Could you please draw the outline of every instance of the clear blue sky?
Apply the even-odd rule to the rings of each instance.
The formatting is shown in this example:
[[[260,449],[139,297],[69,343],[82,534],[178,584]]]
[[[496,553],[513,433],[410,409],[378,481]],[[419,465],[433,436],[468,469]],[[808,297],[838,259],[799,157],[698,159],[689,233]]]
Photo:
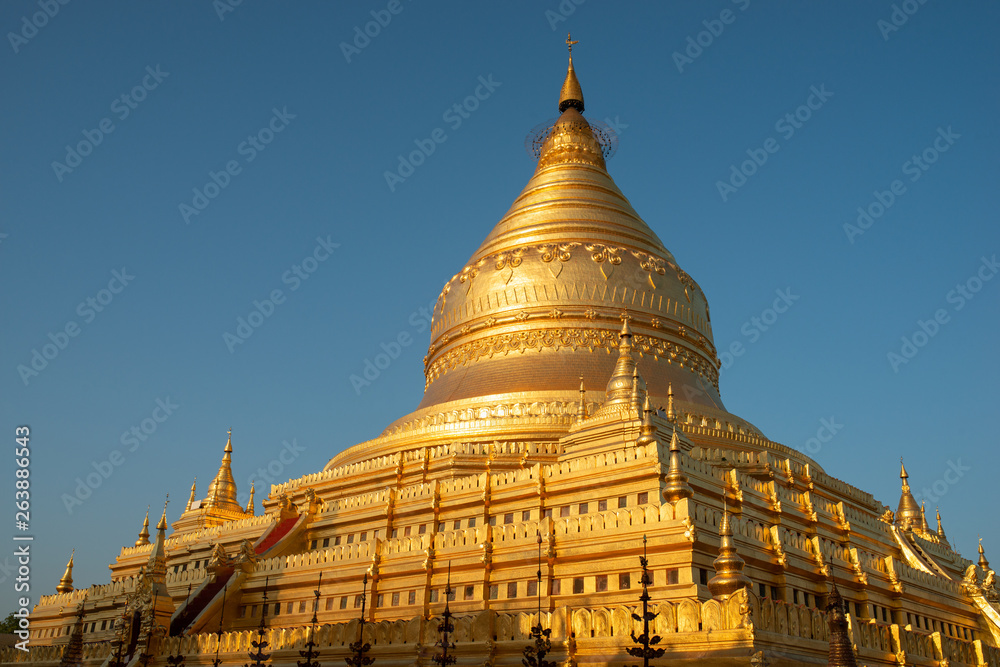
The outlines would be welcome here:
[[[608,168],[631,202],[708,295],[717,348],[744,350],[721,374],[727,407],[789,447],[805,448],[827,419],[838,425],[814,455],[827,470],[896,507],[899,457],[905,454],[915,492],[937,483],[948,537],[971,558],[979,532],[995,560],[1000,559],[996,497],[1000,278],[988,260],[998,255],[998,5],[988,2],[906,4],[895,17],[891,0],[814,3],[729,2],[624,4],[589,2],[421,3],[322,3],[245,3],[221,15],[212,3],[68,3],[49,19],[37,1],[14,0],[0,5],[2,110],[0,226],[2,432],[12,445],[15,425],[31,426],[31,533],[36,536],[32,596],[53,591],[71,549],[76,546],[76,584],[104,583],[119,546],[134,541],[147,503],[155,515],[170,492],[169,519],[177,519],[195,475],[202,493],[217,468],[228,429],[233,428],[234,470],[241,491],[270,462],[279,481],[318,470],[343,448],[372,437],[420,402],[428,332],[420,316],[510,205],[534,170],[523,141],[532,127],[555,116],[569,29],[579,41],[575,59],[590,118],[611,121],[620,131],[620,148]],[[356,391],[349,378],[403,331],[415,339],[375,382]],[[245,342],[227,344],[223,336],[277,288],[284,299]],[[403,181],[387,185],[385,173],[440,128],[444,141]],[[122,456],[91,496],[67,512],[64,497],[117,450]],[[340,247],[320,250],[307,280],[288,272],[316,251],[318,238]],[[344,49],[374,16],[386,23],[360,48]],[[481,87],[481,101],[465,118],[445,112]],[[798,298],[775,321],[768,312],[778,289]],[[860,235],[845,230],[861,206],[877,214]],[[23,372],[51,339],[50,358],[36,376]],[[752,156],[762,162],[744,182],[730,172]],[[12,578],[0,582],[0,608],[13,607]],[[121,436],[147,419],[145,441]],[[893,369],[887,354],[916,353]],[[4,482],[13,485],[9,447]]]

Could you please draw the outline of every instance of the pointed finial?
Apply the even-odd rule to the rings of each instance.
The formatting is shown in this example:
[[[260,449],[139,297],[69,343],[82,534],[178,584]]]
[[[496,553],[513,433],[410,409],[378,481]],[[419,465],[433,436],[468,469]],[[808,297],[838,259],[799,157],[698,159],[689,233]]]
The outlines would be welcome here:
[[[989,563],[986,558],[984,549],[982,543],[982,539],[983,538],[979,537],[978,554],[979,552],[979,561],[978,563],[983,572],[988,572],[990,568],[989,567]]]
[[[631,337],[632,333],[630,328],[629,321],[633,318],[629,314],[627,308],[623,310],[621,317],[623,324],[620,333],[621,337],[627,336]]]
[[[231,454],[233,450],[232,451],[231,434],[232,433],[231,428],[227,431],[228,439],[224,451],[227,454]]]
[[[908,482],[908,475],[902,461],[902,456],[900,460],[901,464],[900,475],[902,488],[900,501],[896,512],[895,519],[900,526],[905,529],[921,529],[923,522],[921,509],[912,494]]]
[[[667,419],[672,422],[676,420],[676,415],[674,407],[674,396],[672,388],[672,383],[668,382],[668,392],[667,396],[668,400],[667,411]]]
[[[656,441],[655,432],[655,427],[652,420],[653,412],[650,403],[648,391],[645,396],[642,413],[642,418],[640,434],[636,441],[637,446],[647,445]]]
[[[947,538],[943,529],[942,521],[940,513],[939,508],[936,508],[937,532],[938,537],[943,541],[947,542]]]
[[[579,42],[571,40],[569,34],[566,41],[569,51],[569,61],[567,74],[564,83],[560,92],[559,111],[564,113],[568,108],[573,108],[582,113],[584,110],[584,99],[581,87],[574,70],[572,56],[572,46]]]
[[[584,386],[584,376],[580,375],[580,387],[579,391],[580,397],[577,413],[578,420],[582,421],[587,418],[586,399],[586,394]]]
[[[254,515],[254,508],[255,486],[255,481],[252,481],[250,493],[248,502],[245,510],[247,514]]]
[[[71,551],[71,556],[67,564],[65,571],[56,588],[58,593],[68,593],[74,591],[73,584],[72,572],[74,565],[75,548]]]
[[[828,665],[835,667],[858,667],[848,629],[849,625],[844,602],[834,580],[826,608],[829,631]]]
[[[167,494],[164,504],[162,513],[159,521],[157,525],[157,530],[162,531],[166,530],[167,526],[166,517],[166,512],[167,506],[169,502],[169,494]]]
[[[189,511],[196,499],[196,483],[197,477],[195,477],[190,489],[190,494],[184,511]]]
[[[578,40],[571,40],[571,33],[568,33],[566,43],[568,47],[569,57],[572,58],[572,48],[575,44],[579,43]]]
[[[719,529],[720,539],[719,555],[714,562],[716,573],[708,582],[709,589],[714,597],[728,596],[740,589],[752,585],[749,579],[743,572],[745,563],[738,553],[733,541],[733,533],[730,525],[727,500],[724,496],[724,509]]]
[[[632,378],[632,390],[631,399],[632,407],[638,412],[640,412],[642,407],[643,394],[645,394],[645,382],[640,376],[637,364],[633,369]]]
[[[921,530],[926,536],[930,531],[926,516],[925,508],[926,500],[921,503],[920,515],[921,513]]]
[[[149,505],[147,508],[142,528],[139,534],[139,539],[135,542],[135,546],[143,546],[149,544],[149,538],[150,534],[149,529]]]
[[[684,498],[689,498],[693,496],[693,491],[689,484],[686,476],[683,472],[681,465],[681,450],[679,440],[679,427],[675,424],[670,443],[669,467],[664,479],[663,495],[666,500],[672,503]]]

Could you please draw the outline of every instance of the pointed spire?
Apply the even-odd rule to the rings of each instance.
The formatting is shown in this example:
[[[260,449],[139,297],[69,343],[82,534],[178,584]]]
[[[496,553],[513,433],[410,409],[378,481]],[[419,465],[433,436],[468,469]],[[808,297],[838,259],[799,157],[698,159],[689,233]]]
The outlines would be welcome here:
[[[745,566],[745,562],[738,554],[733,542],[733,533],[731,529],[728,510],[725,506],[719,528],[720,540],[719,556],[714,561],[716,575],[708,581],[708,587],[714,597],[727,596],[742,588],[751,586],[751,582],[742,571]]]
[[[56,588],[58,593],[68,593],[74,591],[72,573],[74,562],[75,549],[72,550],[71,556],[67,564],[65,571]]]
[[[668,382],[668,392],[667,396],[668,400],[667,408],[667,412],[666,416],[668,420],[672,422],[676,420],[676,415],[674,405],[674,396],[672,388],[672,383]]]
[[[245,509],[237,502],[236,483],[231,468],[232,453],[233,449],[231,439],[231,428],[228,432],[228,438],[220,467],[208,490],[204,503],[204,507],[222,509],[243,514]]]
[[[647,445],[656,441],[655,432],[655,427],[652,421],[652,416],[653,412],[650,405],[648,392],[645,397],[642,413],[642,423],[640,436],[636,439],[636,446]]]
[[[980,536],[978,548],[979,558],[978,563],[983,572],[988,572],[990,568],[989,567],[989,563],[986,558],[984,549],[982,543],[982,539]]]
[[[895,520],[902,528],[907,529],[920,528],[921,524],[921,510],[911,492],[908,482],[908,475],[901,457],[901,468],[900,474],[902,490],[900,500],[896,514]]]
[[[936,532],[939,538],[945,541],[947,541],[944,530],[943,531],[942,521],[940,513],[939,508],[936,508],[937,531]]]
[[[255,487],[255,482],[252,482],[251,487],[249,498],[247,505],[245,510],[247,514],[253,515],[255,511],[254,507]]]
[[[146,566],[146,573],[155,580],[163,581],[165,577],[166,573],[165,533],[167,528],[166,513],[166,509],[169,502],[169,493],[164,504],[163,511],[156,527],[157,533],[152,551]]]
[[[580,387],[579,391],[580,397],[577,413],[578,420],[582,421],[587,418],[586,395],[584,384],[584,378],[581,374],[580,379]]]
[[[646,385],[644,380],[641,376],[637,365],[633,369],[632,380],[631,407],[635,409],[637,413],[641,413],[643,404],[643,400],[646,396]]]
[[[848,631],[848,624],[845,604],[834,581],[828,600],[827,609],[827,617],[829,628],[828,666],[833,667],[858,667]]]
[[[559,111],[564,112],[569,108],[573,108],[580,112],[584,112],[584,100],[581,86],[578,80],[573,66],[572,53],[572,47],[579,42],[573,40],[568,32],[566,43],[569,50],[569,61],[567,74],[564,83],[560,92]]]
[[[679,440],[679,427],[675,424],[670,444],[669,467],[664,479],[663,495],[665,500],[672,502],[685,498],[692,497],[693,491],[689,484],[686,476],[683,472],[681,465],[681,450]]]
[[[150,534],[149,529],[149,509],[148,505],[142,527],[134,546],[143,546],[149,544],[149,538]]]
[[[633,379],[636,368],[636,363],[632,356],[632,334],[629,324],[630,317],[626,311],[622,314],[623,323],[620,333],[620,337],[618,349],[619,357],[610,379],[607,385],[605,405],[616,409],[629,407],[633,396]]]
[[[930,529],[926,517],[925,507],[926,501],[921,502],[920,514],[921,522],[920,528],[924,535],[930,534]]]
[[[196,499],[196,485],[197,477],[195,477],[190,489],[190,494],[185,510],[186,511],[190,510],[192,506]]]

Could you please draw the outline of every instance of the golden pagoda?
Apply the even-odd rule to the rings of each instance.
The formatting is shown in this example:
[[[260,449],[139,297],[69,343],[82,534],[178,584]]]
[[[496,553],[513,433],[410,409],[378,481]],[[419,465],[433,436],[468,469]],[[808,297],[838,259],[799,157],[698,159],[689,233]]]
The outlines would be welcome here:
[[[901,465],[902,492],[896,513],[870,494],[828,474],[809,456],[769,439],[749,422],[728,412],[718,390],[719,369],[706,295],[624,197],[607,170],[608,136],[582,116],[586,105],[571,53],[554,125],[538,137],[538,167],[510,208],[443,289],[434,308],[423,401],[376,437],[335,455],[322,470],[271,487],[259,507],[236,503],[231,431],[218,472],[201,500],[192,495],[167,538],[166,507],[151,545],[146,530],[111,563],[111,582],[42,597],[31,618],[31,651],[0,653],[0,662],[59,662],[81,614],[84,639],[78,664],[99,667],[121,656],[122,662],[245,665],[254,641],[266,640],[272,665],[294,665],[306,640],[313,641],[321,664],[339,664],[365,650],[378,666],[427,665],[449,649],[459,665],[521,665],[524,647],[550,641],[548,658],[561,666],[633,664],[624,651],[643,630],[641,595],[648,561],[649,631],[660,637],[661,665],[1000,665],[1000,602],[983,549],[978,565],[960,555],[945,538],[941,520],[932,532]]]

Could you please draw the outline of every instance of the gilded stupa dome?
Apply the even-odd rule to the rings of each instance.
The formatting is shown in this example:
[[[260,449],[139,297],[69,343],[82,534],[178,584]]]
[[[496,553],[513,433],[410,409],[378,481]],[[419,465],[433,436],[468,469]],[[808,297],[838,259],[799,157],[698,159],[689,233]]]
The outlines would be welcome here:
[[[630,318],[639,367],[651,394],[664,404],[670,382],[681,399],[718,410],[724,410],[718,391],[719,362],[713,342],[706,296],[623,195],[607,171],[601,141],[583,115],[583,94],[571,61],[560,99],[561,114],[542,144],[535,173],[509,209],[465,265],[443,288],[434,310],[429,351],[425,359],[426,388],[420,409],[455,401],[510,393],[544,395],[577,391],[581,375],[587,391],[603,391],[614,368],[623,315]]]

